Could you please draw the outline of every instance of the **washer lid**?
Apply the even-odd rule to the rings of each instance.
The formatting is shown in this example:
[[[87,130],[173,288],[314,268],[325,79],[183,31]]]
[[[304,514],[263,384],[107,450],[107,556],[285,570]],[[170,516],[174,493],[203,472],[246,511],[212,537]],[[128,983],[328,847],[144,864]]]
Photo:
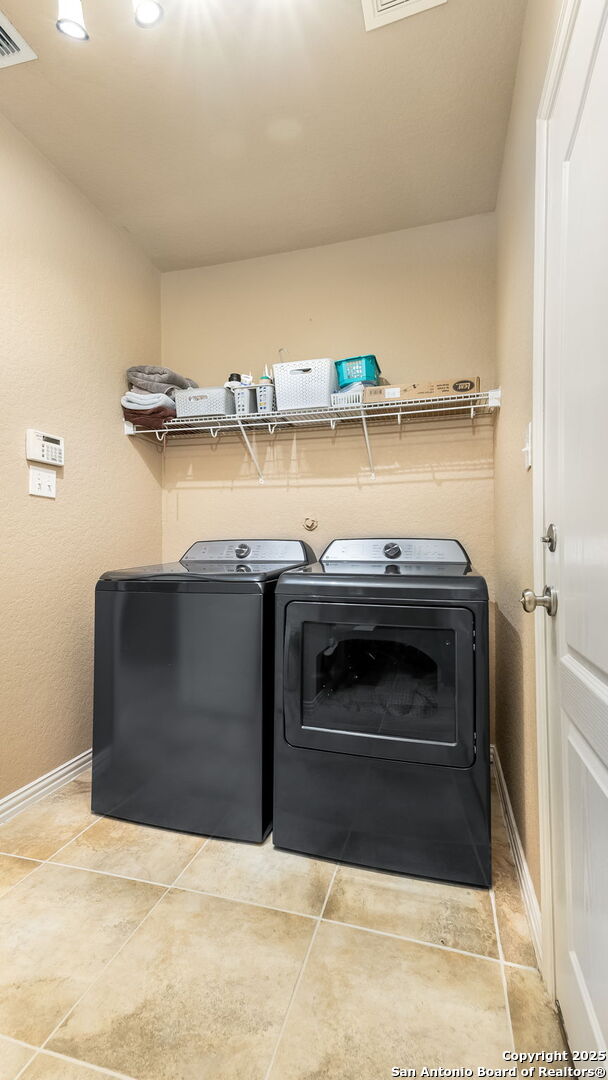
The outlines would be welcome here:
[[[300,565],[309,561],[309,555],[304,544],[299,541],[269,540],[248,540],[211,541],[196,541],[181,558],[180,563],[189,574],[207,577],[242,575],[253,575],[257,577],[278,575],[288,568]]]
[[[180,581],[209,580],[214,581],[246,579],[252,582],[261,582],[278,578],[285,570],[298,567],[309,562],[314,555],[307,545],[299,541],[265,540],[232,540],[228,541],[199,541],[192,545],[178,563],[139,567],[108,572],[102,575],[101,581]]]

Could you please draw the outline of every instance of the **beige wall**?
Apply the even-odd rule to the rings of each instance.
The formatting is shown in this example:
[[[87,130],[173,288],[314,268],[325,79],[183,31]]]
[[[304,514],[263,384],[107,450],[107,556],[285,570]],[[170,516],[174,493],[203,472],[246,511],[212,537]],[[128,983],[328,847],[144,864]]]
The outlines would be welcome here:
[[[480,373],[485,388],[495,384],[495,247],[493,214],[481,216],[283,255],[163,275],[163,361],[207,385],[222,382],[230,370],[259,372],[277,360],[278,347],[287,347],[293,360],[327,355],[338,358],[373,350],[378,355],[385,375],[393,380]],[[333,536],[398,534],[459,536],[493,585],[493,431],[482,425],[413,431],[394,427],[371,430],[378,480],[369,480],[364,442],[359,430],[259,437],[256,446],[267,476],[263,487],[238,440],[167,450],[164,471],[164,555],[171,560],[180,555],[195,538],[248,534],[307,538],[318,552]],[[319,520],[319,530],[307,535],[302,522],[308,516]]]
[[[159,275],[122,234],[111,226],[1,117],[0,202],[2,209],[2,242],[0,246],[2,415],[3,436],[0,493],[0,524],[2,563],[2,633],[0,637],[0,798],[78,754],[91,745],[92,623],[94,584],[101,570],[156,559],[160,555],[160,454],[133,444],[122,435],[119,404],[124,368],[130,363],[156,362],[159,343]],[[24,433],[29,426],[65,436],[67,465],[58,474],[56,502],[29,496]]]
[[[523,614],[519,601],[522,588],[533,583],[533,545],[537,540],[532,531],[532,476],[524,470],[521,450],[527,425],[531,418],[534,237],[535,121],[560,5],[558,0],[529,0],[503,166],[497,214],[498,238],[497,334],[498,377],[503,389],[503,403],[496,433],[495,511],[497,576],[496,595],[496,710],[497,744],[531,874],[539,894],[540,881],[534,656],[534,620]]]

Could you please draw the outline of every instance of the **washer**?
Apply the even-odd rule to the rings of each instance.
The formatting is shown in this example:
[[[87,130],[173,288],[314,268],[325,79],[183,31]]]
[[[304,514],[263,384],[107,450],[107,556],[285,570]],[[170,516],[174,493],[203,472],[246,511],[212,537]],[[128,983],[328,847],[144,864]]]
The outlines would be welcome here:
[[[272,769],[274,589],[282,571],[315,558],[310,548],[299,541],[245,540],[239,541],[197,541],[177,563],[114,571],[103,574],[96,587],[93,770],[92,811],[146,824],[245,841],[261,842],[272,825]]]
[[[338,539],[328,546],[319,563],[284,573],[277,588],[277,675],[275,701],[275,781],[274,844],[279,847],[321,857],[450,882],[489,887],[491,883],[488,672],[488,595],[485,580],[473,571],[464,548],[455,539]]]

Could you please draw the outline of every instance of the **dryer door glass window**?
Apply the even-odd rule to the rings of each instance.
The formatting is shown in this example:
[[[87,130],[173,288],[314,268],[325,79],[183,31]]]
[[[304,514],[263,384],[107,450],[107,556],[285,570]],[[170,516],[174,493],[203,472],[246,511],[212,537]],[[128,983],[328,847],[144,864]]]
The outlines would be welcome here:
[[[307,622],[302,627],[302,705],[304,726],[315,729],[385,737],[451,743],[456,741],[456,710],[455,633],[452,629],[403,628],[378,624],[319,623]]]
[[[373,757],[466,767],[474,761],[475,749],[474,616],[467,608],[426,606],[292,602],[287,608],[283,705],[286,740],[292,745]]]

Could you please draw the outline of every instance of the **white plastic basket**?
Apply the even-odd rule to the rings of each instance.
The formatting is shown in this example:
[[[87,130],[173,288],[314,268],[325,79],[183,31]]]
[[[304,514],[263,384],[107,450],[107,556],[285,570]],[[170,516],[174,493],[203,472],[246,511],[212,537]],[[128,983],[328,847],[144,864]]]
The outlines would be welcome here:
[[[257,410],[256,387],[239,387],[233,389],[235,407],[237,415],[245,415],[255,413]]]
[[[276,407],[279,412],[317,408],[330,408],[332,393],[338,389],[338,381],[335,361],[329,358],[323,358],[302,362],[289,362],[274,364],[273,370],[276,398]]]
[[[363,391],[359,389],[360,390],[356,390],[334,393],[331,395],[331,402],[332,408],[341,408],[345,406],[351,406],[360,405],[363,400]]]
[[[257,411],[261,414],[267,414],[275,410],[275,387],[270,383],[262,383],[256,387],[257,403]]]
[[[232,391],[222,386],[211,387],[189,388],[185,390],[176,390],[175,397],[176,417],[192,416],[227,415],[235,413],[235,399]]]

